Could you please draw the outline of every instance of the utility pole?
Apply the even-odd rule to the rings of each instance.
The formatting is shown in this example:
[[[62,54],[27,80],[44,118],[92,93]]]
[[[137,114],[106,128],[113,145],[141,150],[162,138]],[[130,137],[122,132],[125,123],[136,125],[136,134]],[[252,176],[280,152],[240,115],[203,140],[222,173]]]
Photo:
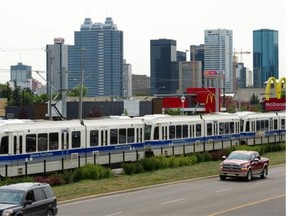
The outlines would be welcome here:
[[[52,57],[51,55],[52,51],[48,48],[47,52],[48,52],[49,59],[48,66],[48,79],[50,84],[48,86],[48,90],[49,100],[48,104],[49,108],[49,120],[52,120],[52,84],[51,86],[52,78],[52,69],[51,71],[52,65]]]
[[[83,53],[85,49],[83,48],[85,47],[82,47],[80,53],[81,51],[81,59],[80,66],[81,72],[80,83],[80,87],[79,104],[79,120],[81,124],[83,124],[83,120],[82,117],[83,119],[82,108],[83,110],[82,106],[83,90],[84,73],[84,58]]]

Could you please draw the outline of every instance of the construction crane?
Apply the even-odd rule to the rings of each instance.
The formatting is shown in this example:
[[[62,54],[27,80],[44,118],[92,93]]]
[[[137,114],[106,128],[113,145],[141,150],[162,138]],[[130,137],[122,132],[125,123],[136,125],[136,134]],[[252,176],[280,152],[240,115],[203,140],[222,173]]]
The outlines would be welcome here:
[[[247,51],[242,51],[242,50],[239,52],[234,51],[234,56],[235,58],[236,54],[240,54],[240,62],[242,62],[242,54],[251,54],[251,52]]]
[[[248,51],[242,51],[242,48],[241,51],[237,52],[234,49],[233,64],[233,89],[235,92],[238,88],[236,78],[236,66],[237,64],[236,53],[237,55],[240,54],[240,62],[242,62],[242,55],[245,54],[249,54],[252,52]]]

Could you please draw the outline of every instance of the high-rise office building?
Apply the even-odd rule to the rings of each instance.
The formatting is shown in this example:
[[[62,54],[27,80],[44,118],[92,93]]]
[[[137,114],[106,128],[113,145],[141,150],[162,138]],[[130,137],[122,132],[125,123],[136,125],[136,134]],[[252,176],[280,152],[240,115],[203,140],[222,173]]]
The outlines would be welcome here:
[[[123,56],[123,32],[117,29],[117,25],[113,21],[111,17],[107,17],[104,24],[102,23],[93,23],[90,18],[86,18],[79,31],[75,31],[74,36],[74,46],[70,46],[68,50],[68,70],[69,74],[68,79],[68,85],[70,89],[78,85],[83,81],[83,85],[87,88],[87,92],[86,96],[94,97],[95,96],[111,96],[115,97],[122,96],[123,91],[122,86]]]
[[[202,67],[201,75],[202,73],[201,78],[202,82],[200,87],[202,87],[203,84],[204,86],[204,68],[205,64],[204,57],[204,44],[199,44],[201,45],[191,45],[190,48],[190,61],[195,62],[193,61],[201,62],[201,69]],[[194,72],[195,68],[195,66],[193,69]]]
[[[232,30],[222,29],[214,29],[212,30],[205,30],[205,37],[204,62],[205,60],[204,70],[216,70],[219,74],[223,74],[223,78],[220,83],[219,87],[227,92],[234,90],[233,81],[234,77],[233,76],[233,58],[232,60],[233,52],[233,35]],[[205,79],[204,85],[207,87],[216,87],[215,79]]]
[[[132,68],[131,64],[126,63],[125,59],[124,61],[123,68],[123,79],[122,77],[123,82],[122,87],[123,85],[123,92],[122,96],[125,98],[133,97],[132,96]]]
[[[171,94],[176,92],[178,88],[178,84],[179,78],[177,72],[177,61],[176,42],[175,40],[165,39],[160,39],[158,40],[151,40],[150,43],[150,79],[151,91],[152,95],[157,93],[161,88],[161,93]]]
[[[179,89],[178,93],[181,94],[185,93],[187,88],[201,88],[202,86],[202,71],[201,62],[199,61],[186,61],[184,62],[180,61],[179,63],[178,61],[179,77]]]
[[[254,30],[253,33],[253,80],[254,88],[262,88],[265,86],[265,82],[271,77],[279,78],[278,55],[278,31],[274,30],[266,29],[262,29],[258,30]]]
[[[27,65],[23,65],[22,63],[17,63],[19,64],[10,66],[10,82],[16,82],[17,85],[22,87],[23,88],[28,88],[32,89],[32,67]]]
[[[68,87],[68,45],[64,45],[64,38],[54,38],[54,44],[46,45],[46,62],[47,78],[46,76],[47,84],[47,89],[48,95],[60,94],[61,103],[58,103],[58,110],[65,119],[67,117],[66,102]]]

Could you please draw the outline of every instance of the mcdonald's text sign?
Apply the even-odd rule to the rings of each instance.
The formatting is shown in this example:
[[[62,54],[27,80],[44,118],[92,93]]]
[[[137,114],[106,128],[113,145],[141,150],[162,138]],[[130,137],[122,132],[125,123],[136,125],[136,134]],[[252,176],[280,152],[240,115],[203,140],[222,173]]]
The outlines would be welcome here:
[[[285,110],[286,108],[286,99],[284,98],[280,99],[274,98],[270,98],[269,100],[265,100],[263,103],[265,111],[276,111]]]

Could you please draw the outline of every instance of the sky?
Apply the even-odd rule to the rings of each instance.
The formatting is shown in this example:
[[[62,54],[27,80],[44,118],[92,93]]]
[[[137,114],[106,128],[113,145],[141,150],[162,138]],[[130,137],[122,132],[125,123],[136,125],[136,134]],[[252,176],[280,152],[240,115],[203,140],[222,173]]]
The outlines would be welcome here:
[[[248,51],[252,54],[243,54],[242,60],[247,68],[253,70],[253,42],[253,30],[264,29],[278,30],[279,40],[279,73],[280,77],[284,76],[287,67],[286,58],[287,43],[285,39],[287,35],[287,6],[284,0],[176,0],[148,0],[144,1],[130,0],[39,0],[0,0],[0,83],[4,83],[10,79],[10,66],[21,62],[32,67],[34,78],[44,83],[46,81],[41,77],[46,77],[46,57],[45,48],[47,44],[53,44],[54,38],[61,37],[65,39],[65,44],[74,45],[74,32],[79,30],[86,17],[90,17],[93,22],[105,22],[106,17],[112,17],[119,30],[123,31],[124,39],[124,57],[127,63],[131,64],[133,74],[144,74],[150,76],[150,40],[163,38],[176,40],[178,51],[189,50],[190,45],[204,44],[204,30],[211,29],[228,29],[233,31],[233,48],[236,52]],[[40,75],[34,72],[39,71]]]

